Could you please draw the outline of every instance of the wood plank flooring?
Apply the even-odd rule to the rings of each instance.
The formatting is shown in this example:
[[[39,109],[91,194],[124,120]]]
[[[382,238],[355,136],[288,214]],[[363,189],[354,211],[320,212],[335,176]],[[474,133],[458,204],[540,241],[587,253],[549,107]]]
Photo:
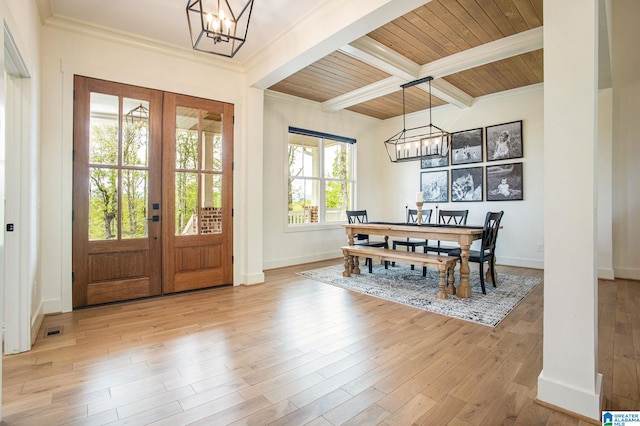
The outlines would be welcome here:
[[[542,366],[542,284],[535,289],[497,328],[489,328],[339,289],[298,276],[295,272],[342,262],[338,260],[267,271],[266,285],[229,287],[86,309],[47,317],[32,352],[3,357],[3,424],[54,425],[182,425],[436,425],[584,425],[588,423],[535,404],[537,378]],[[621,280],[599,282],[600,323],[599,369],[604,375],[605,396],[611,409],[640,410],[640,283]],[[501,267],[498,271],[542,277],[542,271]],[[63,327],[62,335],[43,337],[43,330],[56,326]]]

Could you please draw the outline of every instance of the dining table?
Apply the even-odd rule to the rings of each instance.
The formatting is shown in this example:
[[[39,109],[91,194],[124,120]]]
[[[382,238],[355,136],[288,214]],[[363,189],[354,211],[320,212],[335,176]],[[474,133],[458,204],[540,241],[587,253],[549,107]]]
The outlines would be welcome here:
[[[455,294],[460,298],[471,298],[471,288],[469,282],[469,250],[473,241],[483,238],[483,226],[438,224],[424,224],[389,222],[369,222],[367,223],[353,223],[344,225],[349,245],[354,245],[356,235],[374,235],[383,236],[386,242],[391,237],[397,237],[455,242],[459,245],[461,250],[460,261],[460,279],[457,290],[453,288],[449,289],[451,294]]]

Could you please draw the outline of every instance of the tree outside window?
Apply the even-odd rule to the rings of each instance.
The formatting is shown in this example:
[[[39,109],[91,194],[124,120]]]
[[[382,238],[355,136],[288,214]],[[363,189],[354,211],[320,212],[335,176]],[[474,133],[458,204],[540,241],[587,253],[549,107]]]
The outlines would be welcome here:
[[[295,128],[290,128],[288,142],[288,178],[287,182],[288,206],[288,225],[293,226],[312,223],[331,223],[346,221],[346,210],[350,209],[355,181],[353,177],[353,145],[356,140]]]

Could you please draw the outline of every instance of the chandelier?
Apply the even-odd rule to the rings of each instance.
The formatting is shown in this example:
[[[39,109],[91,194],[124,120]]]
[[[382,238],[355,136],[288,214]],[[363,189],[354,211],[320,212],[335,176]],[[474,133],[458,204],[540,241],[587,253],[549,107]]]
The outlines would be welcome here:
[[[232,7],[229,0],[187,0],[186,12],[193,49],[196,50],[232,58],[240,48],[245,43],[254,0],[231,0]]]
[[[403,113],[403,129],[399,132],[384,142],[389,158],[392,162],[400,162],[420,160],[442,160],[448,156],[449,144],[449,133],[432,124],[431,117],[431,82],[434,78],[430,76],[401,85],[402,91]],[[405,97],[405,89],[425,82],[429,82],[429,125],[406,129]]]

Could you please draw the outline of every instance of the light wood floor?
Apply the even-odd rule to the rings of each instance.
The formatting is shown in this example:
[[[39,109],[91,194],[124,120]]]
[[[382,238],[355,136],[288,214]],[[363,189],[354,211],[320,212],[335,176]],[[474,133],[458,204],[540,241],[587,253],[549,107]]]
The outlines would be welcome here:
[[[62,424],[259,425],[378,425],[502,425],[586,425],[576,419],[534,403],[537,379],[542,365],[542,285],[538,286],[497,328],[490,328],[353,293],[297,276],[294,272],[340,262],[334,261],[268,271],[266,285],[230,287],[94,308],[46,317],[43,327],[63,326],[63,334],[44,338],[41,334],[31,352],[3,358],[3,424],[56,425]],[[600,370],[605,376],[604,390],[611,409],[640,410],[638,375],[640,368],[640,282],[600,282]],[[542,271],[499,267],[500,271],[541,277]]]

